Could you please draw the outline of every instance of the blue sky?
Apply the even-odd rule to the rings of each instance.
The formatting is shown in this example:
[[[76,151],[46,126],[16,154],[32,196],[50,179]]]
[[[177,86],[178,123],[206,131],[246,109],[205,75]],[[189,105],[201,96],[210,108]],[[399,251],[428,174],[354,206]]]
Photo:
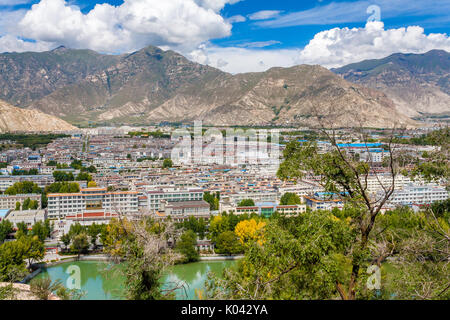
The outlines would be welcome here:
[[[333,67],[370,58],[380,58],[395,52],[408,52],[419,53],[434,49],[450,50],[450,0],[433,1],[433,6],[429,0],[369,0],[365,1],[343,0],[285,0],[281,1],[265,0],[117,0],[98,1],[77,0],[0,0],[0,51],[42,51],[60,45],[76,48],[88,48],[101,52],[114,54],[136,50],[147,45],[155,45],[165,49],[172,49],[195,61],[217,67],[229,72],[262,71],[274,66],[286,67],[301,63],[320,64],[326,67]]]

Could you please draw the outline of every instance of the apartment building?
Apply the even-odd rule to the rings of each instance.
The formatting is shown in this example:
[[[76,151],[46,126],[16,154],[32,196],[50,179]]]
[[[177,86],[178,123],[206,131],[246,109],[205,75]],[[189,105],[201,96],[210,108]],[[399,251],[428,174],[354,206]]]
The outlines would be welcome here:
[[[196,201],[202,201],[204,193],[202,189],[184,189],[166,188],[168,189],[163,189],[143,192],[147,199],[147,210],[153,213],[157,211],[162,210],[162,201],[173,202]]]
[[[41,188],[42,188],[55,182],[54,177],[51,175],[25,175],[21,176],[0,176],[0,191],[4,192],[7,189],[11,186],[15,184],[13,183],[24,181],[31,181],[35,183]]]
[[[23,202],[27,199],[30,199],[31,201],[36,200],[38,203],[38,209],[41,208],[41,195],[39,194],[20,194],[16,195],[0,195],[0,209],[10,209],[14,210],[16,207],[16,203],[19,202],[22,209]]]
[[[389,204],[396,206],[399,205],[418,205],[429,204],[437,201],[441,201],[445,200],[449,198],[449,192],[443,187],[436,185],[428,184],[430,185],[419,185],[409,184],[403,188],[395,191],[389,200]]]
[[[90,217],[108,217],[118,213],[127,215],[138,214],[138,192],[134,191],[130,191],[108,192],[106,188],[87,188],[80,190],[80,193],[52,194],[48,194],[48,215],[49,219],[60,219],[71,218],[84,219]]]
[[[164,200],[161,203],[161,211],[163,211],[165,216],[170,216],[176,221],[181,221],[190,217],[209,219],[210,217],[210,206],[207,202],[203,200],[197,201],[188,201],[168,202]]]

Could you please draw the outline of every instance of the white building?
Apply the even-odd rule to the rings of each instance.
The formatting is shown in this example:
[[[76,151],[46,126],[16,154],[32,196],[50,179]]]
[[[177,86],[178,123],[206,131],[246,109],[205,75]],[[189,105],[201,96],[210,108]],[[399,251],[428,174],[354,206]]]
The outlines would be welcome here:
[[[147,207],[146,209],[153,213],[157,211],[162,209],[161,201],[165,201],[170,202],[193,201],[202,201],[204,193],[202,189],[184,189],[166,188],[168,189],[163,189],[145,192],[144,194],[147,198]]]
[[[450,193],[443,187],[431,184],[427,185],[417,185],[409,184],[402,189],[396,190],[391,197],[388,204],[395,205],[412,205],[416,204],[418,205],[429,204],[438,201],[442,201],[448,199]]]
[[[107,192],[107,188],[88,188],[81,189],[80,193],[70,193],[48,194],[48,215],[49,219],[62,219],[69,218],[84,219],[90,217],[96,217],[100,218],[120,213],[121,214],[130,215],[138,213],[138,192],[132,191]]]

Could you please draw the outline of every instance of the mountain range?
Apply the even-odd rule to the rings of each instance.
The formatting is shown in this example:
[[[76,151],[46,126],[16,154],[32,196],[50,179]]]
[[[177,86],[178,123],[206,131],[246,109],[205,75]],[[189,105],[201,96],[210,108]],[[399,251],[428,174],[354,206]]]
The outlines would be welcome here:
[[[265,72],[233,75],[189,60],[177,53],[149,46],[131,54],[115,55],[104,55],[88,50],[77,50],[60,47],[49,52],[35,53],[0,53],[0,99],[22,108],[39,110],[77,125],[84,125],[90,122],[110,124],[138,124],[168,122],[189,122],[200,120],[209,125],[312,125],[316,116],[338,126],[361,125],[375,127],[387,127],[397,123],[413,126],[417,123],[410,118],[424,113],[441,114],[449,111],[449,88],[450,54],[444,51],[432,51],[423,55],[409,55],[397,54],[383,59],[366,61],[330,71],[320,66],[302,65],[289,68],[272,68]]]
[[[331,70],[340,75],[347,80],[385,93],[388,97],[394,101],[397,111],[411,117],[419,117],[422,115],[450,115],[450,53],[440,50],[433,50],[423,54],[394,54],[386,58],[375,60],[368,60],[348,65],[337,69]]]

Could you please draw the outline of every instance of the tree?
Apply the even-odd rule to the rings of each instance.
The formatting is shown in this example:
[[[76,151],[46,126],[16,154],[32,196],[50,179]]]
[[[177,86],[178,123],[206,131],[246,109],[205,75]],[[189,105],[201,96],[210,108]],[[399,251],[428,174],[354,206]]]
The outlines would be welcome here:
[[[248,246],[255,242],[256,242],[262,245],[264,241],[264,228],[267,224],[264,222],[255,220],[254,218],[249,220],[245,220],[238,223],[235,229],[235,233],[238,237],[241,244],[245,246]]]
[[[63,243],[65,247],[66,250],[68,246],[69,246],[71,242],[71,238],[69,234],[67,233],[65,234],[63,234],[60,239]]]
[[[280,205],[294,205],[301,204],[302,202],[299,196],[295,193],[286,193],[281,197],[280,201]]]
[[[172,168],[173,166],[173,161],[171,159],[167,158],[168,159],[164,159],[163,164],[163,168]]]
[[[238,203],[238,207],[254,207],[255,205],[255,203],[253,199],[244,199],[242,200]]]
[[[73,237],[72,241],[71,250],[77,254],[79,258],[80,254],[85,252],[88,250],[89,246],[88,236],[84,233],[81,233]]]
[[[237,269],[229,269],[225,270],[223,279],[210,275],[211,282],[207,294],[210,298],[223,299],[292,299],[296,300],[309,299],[333,299],[339,296],[336,283],[342,281],[350,272],[350,261],[346,259],[343,253],[350,248],[352,234],[352,230],[347,222],[336,218],[328,211],[309,212],[297,217],[279,217],[268,221],[264,229],[264,242],[251,241],[246,249],[244,258],[238,261]],[[237,239],[236,234],[232,235]]]
[[[15,238],[18,239],[22,236],[24,236],[28,235],[28,227],[26,223],[24,222],[18,222],[16,225],[17,230]]]
[[[91,242],[92,245],[94,249],[97,247],[97,240],[99,235],[101,234],[103,226],[102,225],[98,225],[94,223],[87,228],[87,232],[90,238]]]
[[[54,171],[53,174],[53,176],[56,182],[70,181],[74,181],[74,176],[72,172],[67,173],[63,171]]]
[[[38,194],[42,193],[42,189],[36,184],[30,181],[20,181],[22,182],[17,182],[6,190],[5,194],[9,195],[26,194]]]
[[[208,191],[207,190],[204,194],[203,199],[210,204],[210,210],[219,210],[219,206],[220,194],[219,192],[212,194]]]
[[[146,217],[140,220],[129,221],[121,217],[118,219],[113,219],[107,228],[108,232],[105,238],[105,251],[112,255],[113,258],[126,260],[126,267],[119,271],[126,277],[125,286],[127,293],[127,298],[135,300],[146,300],[165,299],[172,298],[174,290],[182,287],[183,283],[176,284],[172,287],[166,288],[162,288],[162,279],[168,267],[179,261],[182,256],[170,248],[168,239],[178,239],[178,234],[173,224],[170,220],[162,221],[156,221],[150,218]]]
[[[43,242],[50,236],[51,231],[49,225],[44,222],[40,221],[37,221],[33,226],[31,231],[31,235],[36,236]]]
[[[2,220],[0,223],[0,244],[2,244],[5,240],[8,235],[13,232],[14,228],[13,229],[13,224],[8,220]]]
[[[88,184],[88,188],[92,188],[97,187],[97,183],[94,181],[89,181]]]
[[[358,161],[339,144],[337,130],[333,128],[333,124],[329,124],[328,130],[322,125],[320,132],[322,137],[328,140],[331,150],[327,153],[320,153],[316,143],[310,142],[302,144],[296,141],[289,143],[283,153],[284,160],[277,173],[280,178],[287,180],[301,179],[307,171],[320,178],[320,183],[325,191],[337,196],[345,203],[353,208],[355,214],[352,218],[355,234],[351,256],[352,264],[352,272],[345,284],[335,283],[339,290],[341,298],[351,300],[355,299],[360,286],[364,286],[361,276],[361,270],[369,266],[366,258],[369,254],[369,238],[375,222],[383,207],[394,192],[395,186],[395,179],[400,169],[399,160],[391,143],[396,132],[393,128],[390,139],[385,147],[388,151],[389,159],[388,165],[391,182],[388,186],[382,186],[383,193],[373,200],[368,187],[368,175],[377,175],[376,171],[371,169],[377,165],[370,157],[367,161]],[[354,131],[360,141],[367,142],[367,132],[360,128],[354,129]]]
[[[15,209],[17,211],[19,211],[21,208],[21,204],[18,200],[18,202],[16,202]]]
[[[76,176],[76,180],[79,181],[86,181],[90,182],[92,180],[92,176],[86,172],[81,172]]]
[[[221,254],[229,255],[241,253],[243,252],[243,248],[239,241],[238,237],[236,235],[233,231],[226,231],[218,235],[215,245],[215,252]]]
[[[197,237],[194,231],[188,230],[183,233],[178,241],[177,241],[175,249],[178,252],[183,255],[182,262],[186,263],[198,261],[199,258],[199,254],[196,249]]]
[[[33,279],[30,283],[30,291],[40,300],[49,300],[52,294],[56,291],[62,287],[62,285],[60,281],[59,280],[54,282],[48,277],[44,277],[46,278],[37,278]]]
[[[229,229],[229,225],[228,216],[219,215],[213,217],[210,222],[209,233],[210,239],[214,242],[216,242],[218,236],[222,233],[226,231],[230,231]]]
[[[30,209],[30,202],[31,202],[30,198],[26,198],[28,199],[25,199],[22,205],[22,210],[25,210],[23,211]]]

